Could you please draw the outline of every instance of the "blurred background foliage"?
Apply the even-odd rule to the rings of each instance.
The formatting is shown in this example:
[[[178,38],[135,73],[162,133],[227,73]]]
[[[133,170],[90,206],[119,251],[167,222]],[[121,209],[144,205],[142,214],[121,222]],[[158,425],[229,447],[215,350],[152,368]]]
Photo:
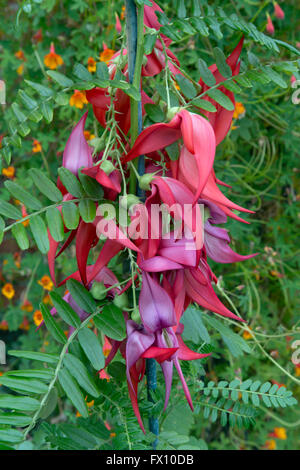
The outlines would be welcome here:
[[[232,128],[225,140],[218,148],[215,166],[217,177],[233,187],[224,191],[232,200],[256,212],[247,218],[249,225],[230,220],[229,227],[235,250],[243,254],[258,252],[258,256],[243,263],[211,266],[219,280],[217,292],[225,303],[232,302],[253,331],[260,345],[242,327],[232,329],[243,341],[240,351],[231,351],[217,326],[205,321],[205,314],[201,318],[202,334],[196,337],[186,314],[186,338],[194,348],[207,334],[213,354],[203,368],[201,364],[183,364],[197,404],[196,379],[205,374],[209,380],[256,379],[285,385],[299,399],[299,387],[300,367],[291,362],[293,341],[300,338],[293,330],[299,325],[299,218],[298,203],[300,198],[299,169],[300,106],[292,103],[291,77],[286,76],[288,87],[284,89],[274,84],[256,83],[235,96],[238,103]],[[116,51],[121,45],[120,37],[115,28],[115,11],[119,14],[124,32],[124,11],[122,1],[74,0],[48,0],[32,2],[32,6],[20,12],[19,7],[29,2],[1,1],[0,34],[0,78],[6,82],[7,108],[15,100],[17,91],[24,83],[24,79],[47,83],[45,59],[52,41],[63,62],[58,70],[68,75],[77,61],[87,66],[89,57],[98,62],[105,47]],[[49,280],[46,259],[34,249],[21,253],[13,238],[7,237],[0,248],[0,278],[2,293],[0,297],[0,334],[10,348],[56,353],[57,348],[44,328],[35,331],[39,320],[38,306],[40,302],[49,302],[49,292],[53,286]],[[171,405],[163,418],[162,431],[180,429],[180,433],[188,436],[188,446],[213,449],[299,449],[300,411],[296,408],[260,412],[255,427],[246,430],[206,420],[197,408],[193,416],[182,403],[182,391],[175,387]],[[32,133],[23,139],[22,146],[14,149],[10,165],[2,162],[0,196],[6,201],[11,197],[2,184],[8,178],[15,179],[30,191],[32,183],[27,174],[29,167],[43,168],[54,178],[61,163],[64,146],[71,129],[88,106],[83,103],[81,109],[70,104],[71,94],[64,97],[65,105],[54,108],[54,120],[49,124],[44,121],[34,124]],[[222,7],[227,14],[235,13],[246,21],[251,21],[263,32],[266,25],[266,13],[270,14],[275,27],[275,37],[299,48],[299,3],[295,1],[280,2],[285,14],[284,20],[276,19],[272,1],[229,1],[199,2]],[[211,28],[209,36],[189,35],[172,44],[172,50],[193,79],[199,80],[197,61],[202,57],[210,66],[214,61],[211,49],[218,45],[228,56],[241,36],[228,28],[223,28],[221,38],[218,29]],[[75,426],[79,422],[70,404],[60,399],[48,422],[38,429],[29,447],[43,448],[48,435],[48,445],[59,448],[59,435],[65,431],[53,428],[63,414]],[[97,416],[109,422],[114,431],[106,438],[112,447],[122,445],[123,430],[119,415],[100,402],[93,410],[91,419],[98,423]],[[292,54],[282,48],[278,56],[246,39],[242,59],[251,51],[265,64],[290,59]],[[72,248],[58,259],[58,271],[68,273],[76,269]],[[170,19],[183,3],[188,10],[193,2],[159,1]],[[2,370],[28,368],[29,360],[8,357],[8,365],[0,366]],[[99,135],[102,131],[89,112],[86,128],[93,135]],[[0,134],[4,137],[8,126],[1,117]],[[157,399],[162,401],[163,386],[157,390]],[[126,397],[126,388],[122,385],[122,395]]]

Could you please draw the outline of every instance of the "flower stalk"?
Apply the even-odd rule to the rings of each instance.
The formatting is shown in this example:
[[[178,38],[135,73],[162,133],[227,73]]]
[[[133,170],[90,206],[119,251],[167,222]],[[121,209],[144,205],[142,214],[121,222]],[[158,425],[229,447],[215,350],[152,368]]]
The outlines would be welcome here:
[[[140,90],[142,64],[144,53],[144,5],[136,6],[134,0],[126,0],[126,23],[127,39],[128,61],[128,69],[129,81],[134,85],[136,89]],[[131,143],[132,147],[142,130],[142,103],[132,98],[130,100],[130,111],[131,125],[130,129]],[[142,155],[134,161],[135,168],[131,168],[130,175],[130,181],[129,185],[131,194],[136,194],[141,197],[143,192],[139,187],[137,183],[136,170],[140,176],[144,174],[145,167],[144,162],[144,158]],[[156,365],[155,359],[146,359],[147,390],[148,400],[153,401],[151,392],[155,390],[157,386]],[[149,416],[149,428],[151,432],[157,436],[159,432],[159,426],[158,419],[153,416]],[[157,442],[157,438],[152,445],[156,450]]]

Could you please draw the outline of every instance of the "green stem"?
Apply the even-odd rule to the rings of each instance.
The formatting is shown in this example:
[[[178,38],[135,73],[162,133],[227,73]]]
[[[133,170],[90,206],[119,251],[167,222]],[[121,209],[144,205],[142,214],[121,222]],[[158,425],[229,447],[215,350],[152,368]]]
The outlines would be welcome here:
[[[54,376],[49,385],[47,393],[44,396],[37,411],[33,416],[32,420],[30,424],[27,428],[24,433],[24,440],[25,440],[30,431],[34,428],[39,417],[39,415],[48,398],[50,393],[54,386],[57,380],[60,371],[62,367],[64,357],[70,345],[80,330],[87,326],[90,321],[93,317],[99,313],[98,308],[96,311],[83,321],[81,325],[70,335],[61,352],[59,358],[54,374]]]

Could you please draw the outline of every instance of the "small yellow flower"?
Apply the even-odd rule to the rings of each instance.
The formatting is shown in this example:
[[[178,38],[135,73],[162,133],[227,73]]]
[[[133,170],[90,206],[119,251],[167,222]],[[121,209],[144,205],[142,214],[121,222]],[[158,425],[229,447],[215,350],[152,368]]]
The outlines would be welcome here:
[[[35,139],[33,142],[32,152],[35,153],[41,152],[42,148],[42,147],[41,143],[37,140]]]
[[[103,48],[105,49],[100,53],[100,61],[105,62],[107,64],[108,64],[110,60],[115,53],[115,51],[111,49],[107,48]]]
[[[297,364],[295,367],[295,373],[296,377],[300,377],[300,364]]]
[[[85,92],[79,91],[80,90],[75,90],[73,94],[70,98],[69,102],[70,106],[74,106],[79,109],[82,109],[84,105],[84,104],[88,104],[87,98],[86,97]]]
[[[233,116],[234,119],[239,119],[243,117],[244,117],[246,110],[244,106],[241,102],[236,102],[235,104],[235,108]]]
[[[16,69],[18,75],[23,75],[24,71],[24,64],[21,64],[17,69],[17,71]]]
[[[89,57],[87,62],[88,64],[88,71],[92,73],[96,71],[96,62],[94,58],[93,57]]]
[[[286,429],[283,427],[275,427],[274,430],[274,437],[275,437],[282,440],[286,440],[287,438]]]
[[[50,48],[50,53],[44,56],[44,63],[46,66],[47,67],[53,70],[54,70],[63,64],[64,62],[61,56],[57,54],[56,54],[55,50],[54,45],[52,42]]]
[[[46,290],[51,291],[53,287],[53,283],[51,279],[48,275],[44,275],[39,281],[37,281],[39,285],[40,285]]]
[[[15,168],[12,166],[8,166],[10,167],[4,168],[2,170],[2,174],[8,178],[12,179],[13,177],[14,179],[15,173]]]
[[[273,439],[269,439],[271,440],[267,440],[265,444],[265,447],[269,450],[275,450],[276,448],[276,441]]]
[[[36,310],[33,315],[33,320],[36,326],[38,326],[43,322],[43,318],[42,314],[40,310]]]
[[[87,129],[85,132],[84,130],[84,135],[86,140],[88,141],[94,139],[95,137],[96,136],[89,131]]]
[[[12,284],[10,283],[6,283],[2,288],[1,292],[6,298],[10,300],[14,297],[15,293],[15,291]]]

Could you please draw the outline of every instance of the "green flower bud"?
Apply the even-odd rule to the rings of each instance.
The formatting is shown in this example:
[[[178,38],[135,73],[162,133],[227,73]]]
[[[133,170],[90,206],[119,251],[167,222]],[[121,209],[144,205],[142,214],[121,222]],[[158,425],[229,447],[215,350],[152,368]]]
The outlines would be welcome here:
[[[104,160],[100,165],[100,167],[107,175],[111,175],[109,174],[116,169],[115,168],[112,162],[108,160]]]
[[[141,323],[141,319],[139,311],[139,309],[137,306],[133,311],[131,315],[131,319],[137,323]]]
[[[99,300],[101,300],[105,298],[107,294],[107,292],[106,288],[102,282],[100,282],[94,281],[91,289],[90,292],[94,298],[94,299]]]
[[[113,304],[121,309],[126,308],[128,305],[128,297],[125,291],[124,293],[120,295],[116,295],[113,300]]]
[[[120,203],[122,208],[125,209],[129,209],[133,206],[140,203],[140,201],[138,197],[133,194],[127,194],[127,195],[120,198]]]
[[[152,181],[155,175],[155,173],[149,173],[142,175],[139,179],[139,185],[141,189],[146,190],[150,190],[150,184]]]
[[[171,107],[173,108],[169,108],[167,112],[167,120],[170,121],[174,118],[175,115],[179,113],[182,108],[180,107]]]

